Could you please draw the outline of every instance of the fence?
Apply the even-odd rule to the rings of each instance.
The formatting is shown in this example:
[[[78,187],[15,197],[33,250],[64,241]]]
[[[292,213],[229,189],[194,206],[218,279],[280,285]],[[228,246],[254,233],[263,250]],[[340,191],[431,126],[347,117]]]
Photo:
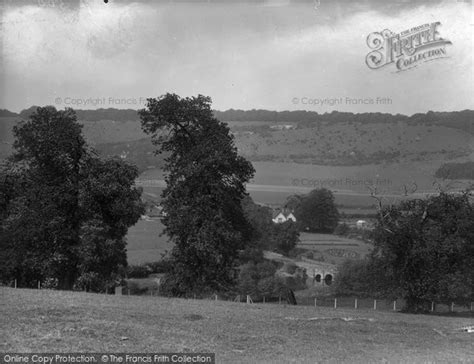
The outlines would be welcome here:
[[[400,311],[404,306],[406,302],[402,299],[391,301],[383,299],[378,299],[351,297],[296,297],[297,305],[304,306],[309,306],[339,309],[380,310],[381,311]],[[191,294],[182,298],[200,300],[225,301],[230,301],[251,304],[272,304],[287,305],[287,298],[284,296],[261,297],[253,299],[251,295],[226,295],[210,294],[204,295]],[[467,305],[453,303],[449,304],[432,302],[430,311],[434,313],[474,313],[474,301]],[[151,290],[139,293],[133,292],[128,287],[115,287],[115,290],[106,290],[105,294],[111,294],[129,296],[147,296],[156,297],[161,296],[159,290]],[[16,279],[11,285],[14,288],[18,288]],[[36,288],[43,289],[39,280]]]

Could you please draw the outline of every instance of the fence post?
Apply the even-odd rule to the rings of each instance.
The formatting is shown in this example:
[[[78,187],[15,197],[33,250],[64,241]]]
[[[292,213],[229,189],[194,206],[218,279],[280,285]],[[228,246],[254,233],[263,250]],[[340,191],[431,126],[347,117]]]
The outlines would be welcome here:
[[[317,305],[317,299],[315,296],[314,301],[314,306],[316,309]]]
[[[358,301],[356,297],[355,299],[354,308],[357,309],[358,307]]]
[[[14,287],[16,290],[17,286],[17,279],[15,279],[14,283]],[[471,307],[472,309],[472,305],[471,303]]]
[[[396,311],[396,300],[394,300],[393,305],[393,311]]]
[[[431,305],[431,312],[434,312],[434,303],[432,300]]]
[[[377,301],[378,300],[374,299],[374,310],[378,309],[377,308]]]
[[[450,311],[453,312],[454,312],[454,302],[451,303],[451,307]]]
[[[337,298],[334,298],[334,307],[336,310],[337,306]]]
[[[41,283],[38,279],[38,289],[41,289]]]
[[[216,293],[215,295],[215,301],[219,300],[218,299],[218,295]]]

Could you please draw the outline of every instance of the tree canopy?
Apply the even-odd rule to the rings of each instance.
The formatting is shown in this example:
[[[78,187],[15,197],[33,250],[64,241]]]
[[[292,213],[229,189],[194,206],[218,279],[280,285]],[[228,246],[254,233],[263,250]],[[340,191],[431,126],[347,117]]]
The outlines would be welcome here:
[[[330,190],[324,188],[312,190],[309,194],[302,196],[291,196],[287,200],[287,207],[295,211],[295,215],[297,219],[300,229],[321,233],[332,233],[338,225],[339,219],[339,213],[335,204],[334,196]]]
[[[399,206],[388,207],[381,211],[374,234],[375,248],[373,255],[378,264],[382,264],[386,289],[402,295],[407,300],[407,311],[421,311],[427,309],[431,301],[448,303],[452,302],[465,303],[472,301],[474,297],[474,208],[467,194],[442,194],[423,200],[410,200],[402,202]]]
[[[162,194],[162,204],[166,215],[163,219],[166,233],[174,243],[170,257],[172,269],[165,278],[163,290],[173,295],[183,295],[192,291],[215,290],[225,290],[234,284],[235,276],[234,270],[239,250],[244,248],[250,239],[251,228],[242,210],[241,201],[246,194],[245,185],[253,176],[254,170],[250,162],[239,156],[228,126],[215,118],[211,109],[211,98],[200,95],[196,97],[182,98],[175,94],[167,94],[155,99],[149,99],[145,109],[139,111],[144,131],[151,135],[158,153],[166,153],[165,164],[166,181],[167,185]]]
[[[99,289],[104,282],[111,279],[126,262],[125,237],[128,227],[136,223],[143,211],[140,190],[133,186],[138,173],[136,168],[118,160],[102,160],[88,146],[82,135],[82,129],[72,108],[59,112],[53,107],[36,108],[30,119],[14,128],[14,153],[2,167],[0,187],[1,204],[0,223],[1,244],[0,248],[1,280],[16,279],[21,286],[34,286],[38,280],[57,279],[59,289],[72,289],[76,283],[81,282],[92,289]]]

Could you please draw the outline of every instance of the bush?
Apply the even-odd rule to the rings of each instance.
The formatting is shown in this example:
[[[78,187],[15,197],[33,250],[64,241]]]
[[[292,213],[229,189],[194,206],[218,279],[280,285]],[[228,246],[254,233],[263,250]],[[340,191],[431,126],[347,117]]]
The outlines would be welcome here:
[[[288,262],[287,264],[286,262],[281,270],[286,273],[290,274],[294,274],[298,268],[296,264],[292,262]]]
[[[345,223],[341,223],[339,224],[338,224],[334,231],[334,234],[340,236],[346,236],[350,231],[350,227]]]
[[[126,274],[128,278],[144,278],[148,277],[152,272],[152,269],[147,265],[129,265],[126,270]]]
[[[276,266],[272,262],[264,261],[264,262],[256,264],[252,262],[246,264],[242,266],[240,271],[237,289],[239,294],[246,295],[250,295],[255,300],[260,300],[264,297],[268,298],[273,297],[277,297],[285,287],[282,280],[278,277],[275,276]]]
[[[389,298],[393,298],[392,294],[396,296],[395,292],[387,292],[386,289],[384,269],[380,263],[372,258],[373,259],[355,260],[346,260],[338,269],[338,273],[334,288],[336,294],[342,296],[372,297]]]
[[[163,260],[155,262],[150,263],[146,263],[145,266],[149,267],[151,271],[151,273],[165,273],[169,271],[170,270],[170,266],[171,264],[169,260],[165,259],[163,259]]]
[[[150,276],[150,274],[165,273],[169,271],[170,267],[170,262],[165,259],[160,261],[148,263],[141,265],[129,265],[126,269],[126,273],[125,273],[128,278],[146,278]]]
[[[56,278],[46,278],[41,284],[41,288],[46,289],[57,289],[58,285],[58,279]]]
[[[110,289],[110,290],[117,284],[115,284],[118,277],[111,277],[110,279],[106,279],[95,272],[86,272],[81,275],[76,281],[74,286],[74,290],[78,290],[90,292],[104,292]]]
[[[275,297],[279,296],[284,294],[286,290],[286,286],[281,278],[273,276],[274,277],[267,277],[260,280],[257,284],[257,289],[259,296],[268,298]]]
[[[154,280],[150,279],[127,279],[125,282],[126,289],[129,290],[130,294],[135,295],[144,295],[150,293],[148,292],[156,291],[159,289],[159,285]]]

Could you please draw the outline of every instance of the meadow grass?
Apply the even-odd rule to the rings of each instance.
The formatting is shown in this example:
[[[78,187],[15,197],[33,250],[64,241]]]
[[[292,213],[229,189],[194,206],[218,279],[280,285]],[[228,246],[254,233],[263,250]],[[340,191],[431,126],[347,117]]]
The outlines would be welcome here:
[[[5,352],[105,352],[216,352],[217,363],[270,363],[361,362],[472,362],[474,355],[473,335],[459,331],[462,326],[474,324],[474,319],[405,314],[364,310],[320,308],[271,304],[250,304],[218,301],[174,299],[159,297],[117,296],[77,292],[0,288],[0,351]],[[346,321],[349,317],[357,320]]]

